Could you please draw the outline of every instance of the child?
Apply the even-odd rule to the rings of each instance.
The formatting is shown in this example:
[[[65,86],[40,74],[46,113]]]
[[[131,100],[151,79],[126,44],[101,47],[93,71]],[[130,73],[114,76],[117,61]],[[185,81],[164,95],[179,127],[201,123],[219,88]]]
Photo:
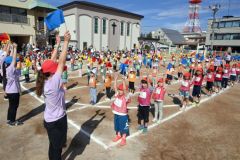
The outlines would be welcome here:
[[[155,111],[155,116],[153,120],[153,122],[157,122],[160,123],[162,119],[163,115],[163,107],[164,103],[163,105],[164,98],[166,91],[166,89],[164,87],[164,82],[163,78],[160,78],[157,83],[157,85],[153,92],[153,93],[152,97],[154,101]],[[159,114],[159,119],[158,117]]]
[[[154,87],[156,84],[157,79],[156,81],[158,72],[156,65],[155,67],[154,65],[152,75],[152,82]]]
[[[123,77],[123,83],[121,84],[117,87],[117,80],[118,76],[117,74],[115,75],[114,88],[116,93],[115,96],[116,99],[115,100],[112,104],[111,106],[113,114],[114,114],[114,126],[116,134],[116,136],[113,140],[113,142],[116,142],[120,140],[121,139],[120,145],[122,146],[126,145],[126,138],[129,134],[128,115],[127,105],[130,101],[130,99],[129,95],[127,96],[125,96],[126,86],[125,80]]]
[[[83,63],[82,58],[79,58],[79,65],[78,63],[79,67],[79,76],[82,77],[82,71]]]
[[[178,79],[179,81],[182,80],[183,75],[183,71],[184,69],[182,64],[179,64],[178,71]]]
[[[111,99],[111,95],[109,94],[111,94],[111,90],[112,76],[111,76],[109,71],[106,72],[106,77],[104,81],[105,82],[106,96],[106,100],[110,100]]]
[[[214,82],[215,92],[218,93],[222,87],[222,83],[223,69],[222,67],[217,67],[216,69],[216,73],[214,78]]]
[[[145,134],[148,130],[149,114],[150,108],[151,92],[149,88],[148,87],[148,82],[147,77],[146,77],[141,80],[141,84],[140,93],[138,97],[139,106],[138,111],[138,117],[140,122],[140,126],[139,126],[138,130],[142,130]]]
[[[139,78],[140,77],[140,73],[141,65],[138,61],[136,64],[137,75],[136,73],[137,78]]]
[[[91,70],[89,83],[90,91],[90,100],[91,98],[90,104],[95,105],[97,100],[97,93],[96,84],[96,80],[95,73],[92,71]]]
[[[238,63],[237,66],[236,70],[237,76],[237,81],[239,84],[240,80],[240,63]]]
[[[206,88],[208,92],[208,96],[211,96],[213,89],[214,75],[214,66],[210,66],[208,70],[207,71],[206,79],[207,83]]]
[[[133,69],[132,67],[130,70],[129,76],[128,74],[129,88],[129,92],[134,93],[135,89],[135,85],[134,84],[136,80],[136,75],[134,70]]]
[[[63,82],[62,86],[63,84],[63,89],[66,90],[67,90],[67,87],[66,86],[68,81],[68,77],[67,66],[64,66],[64,70],[62,74],[62,84]]]
[[[188,72],[186,72],[183,76],[183,78],[180,89],[178,90],[180,90],[180,94],[182,97],[182,106],[181,110],[185,111],[186,107],[188,106],[190,93],[191,82],[190,80],[191,74]]]
[[[192,93],[194,103],[198,104],[200,103],[201,93],[201,88],[203,80],[203,74],[201,69],[197,69],[196,72],[196,73],[193,79],[193,85],[194,85]],[[197,100],[195,99],[198,98]]]
[[[26,66],[26,64],[24,64],[23,67],[22,75],[23,74],[25,78],[25,83],[28,83],[30,81],[29,74],[29,67]]]
[[[233,64],[231,69],[230,72],[230,82],[232,87],[234,85],[236,81],[237,73],[236,69],[237,65],[235,64]]]
[[[228,82],[230,75],[230,64],[225,64],[223,72],[222,84],[222,88],[226,88],[228,86]]]

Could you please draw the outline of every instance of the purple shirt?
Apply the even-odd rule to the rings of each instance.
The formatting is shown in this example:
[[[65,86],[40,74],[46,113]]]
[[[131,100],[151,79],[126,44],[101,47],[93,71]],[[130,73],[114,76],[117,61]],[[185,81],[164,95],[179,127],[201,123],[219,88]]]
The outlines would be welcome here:
[[[6,73],[7,83],[5,91],[7,93],[18,93],[20,92],[20,88],[19,77],[20,77],[19,73],[14,66],[13,62],[9,67],[6,68]]]
[[[0,74],[3,75],[3,73],[2,69],[3,63],[7,55],[5,51],[0,50],[1,54],[0,52]]]
[[[58,120],[59,119],[60,119],[66,115],[65,98],[65,92],[62,86],[61,74],[59,73],[55,73],[50,79],[45,81],[44,90],[45,103],[46,105],[44,113],[44,118],[46,122],[53,122]]]

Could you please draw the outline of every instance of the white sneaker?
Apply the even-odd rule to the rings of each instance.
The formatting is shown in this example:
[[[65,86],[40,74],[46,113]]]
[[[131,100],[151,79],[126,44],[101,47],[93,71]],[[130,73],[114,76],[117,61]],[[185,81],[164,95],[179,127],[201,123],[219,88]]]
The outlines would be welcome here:
[[[156,121],[157,123],[157,118],[156,120],[155,118],[151,121],[155,123]]]

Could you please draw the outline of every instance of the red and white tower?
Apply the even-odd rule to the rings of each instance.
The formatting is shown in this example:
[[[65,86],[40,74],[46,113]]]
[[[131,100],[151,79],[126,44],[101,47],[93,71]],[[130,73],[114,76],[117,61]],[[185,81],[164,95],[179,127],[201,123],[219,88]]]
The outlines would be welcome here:
[[[188,21],[187,21],[183,30],[184,33],[200,33],[201,31],[200,24],[200,20],[199,16],[200,2],[201,4],[202,0],[189,0],[189,16]]]

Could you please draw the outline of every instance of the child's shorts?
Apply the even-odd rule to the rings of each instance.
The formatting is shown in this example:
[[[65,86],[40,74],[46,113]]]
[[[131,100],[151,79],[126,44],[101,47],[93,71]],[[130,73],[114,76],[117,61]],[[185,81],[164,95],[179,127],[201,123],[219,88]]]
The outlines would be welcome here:
[[[221,88],[222,86],[222,82],[220,81],[215,81],[214,84],[215,87]]]
[[[150,106],[143,106],[139,105],[138,112],[138,116],[139,120],[144,120],[144,123],[148,123],[149,121],[149,116]]]
[[[167,78],[168,80],[172,80],[173,78],[173,76],[168,74],[167,73]]]
[[[198,86],[194,85],[192,93],[192,96],[194,97],[198,96],[196,97],[200,97],[201,93],[201,86]]]
[[[135,90],[134,83],[135,82],[129,82],[129,89],[131,90]]]
[[[128,115],[120,115],[114,114],[114,126],[116,133],[120,132],[122,136],[124,134],[129,135],[129,130],[128,119]]]
[[[232,81],[236,81],[236,75],[230,75],[230,80]]]
[[[189,98],[190,96],[190,95],[189,91],[181,91],[180,89],[180,96],[184,97],[185,98]]]
[[[178,72],[178,78],[182,78],[183,74],[182,72]]]
[[[69,81],[66,79],[62,79],[63,84],[64,83],[67,83]]]
[[[206,88],[208,91],[212,90],[213,84],[213,82],[207,82]]]

